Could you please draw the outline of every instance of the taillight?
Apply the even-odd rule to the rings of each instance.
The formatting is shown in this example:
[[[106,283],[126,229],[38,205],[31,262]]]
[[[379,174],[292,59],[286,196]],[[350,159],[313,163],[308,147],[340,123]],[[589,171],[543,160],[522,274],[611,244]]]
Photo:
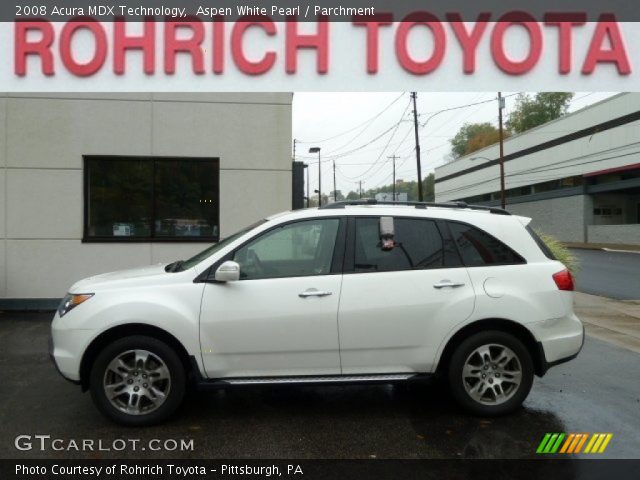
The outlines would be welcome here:
[[[573,278],[569,270],[566,269],[553,274],[553,278],[559,290],[570,291],[574,291],[574,283]]]

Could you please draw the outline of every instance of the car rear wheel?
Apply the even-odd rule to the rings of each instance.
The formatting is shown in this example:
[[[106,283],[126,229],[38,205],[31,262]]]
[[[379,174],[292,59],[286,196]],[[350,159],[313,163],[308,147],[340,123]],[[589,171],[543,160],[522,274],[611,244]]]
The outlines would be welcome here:
[[[133,336],[120,339],[106,346],[98,355],[92,367],[90,379],[90,388],[93,400],[103,414],[118,423],[131,426],[146,426],[161,422],[171,415],[178,407],[183,400],[186,384],[186,376],[184,367],[178,355],[170,346],[155,338],[144,336]]]
[[[534,371],[531,356],[525,346],[515,336],[499,331],[479,332],[464,340],[455,351],[449,364],[448,379],[453,397],[464,409],[474,414],[484,416],[492,416],[510,413],[519,407],[527,396],[532,386]]]

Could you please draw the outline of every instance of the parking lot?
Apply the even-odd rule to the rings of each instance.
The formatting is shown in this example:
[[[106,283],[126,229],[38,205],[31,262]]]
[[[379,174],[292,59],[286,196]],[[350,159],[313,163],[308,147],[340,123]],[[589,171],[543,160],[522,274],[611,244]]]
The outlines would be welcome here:
[[[50,313],[16,314],[0,313],[0,458],[347,458],[534,458],[537,446],[546,432],[612,432],[614,437],[603,456],[609,458],[637,458],[640,439],[640,354],[588,337],[581,355],[574,361],[554,368],[542,379],[537,379],[524,409],[513,415],[495,419],[474,418],[459,412],[441,385],[316,387],[252,387],[209,393],[191,393],[176,416],[164,425],[143,429],[122,428],[103,418],[94,407],[90,397],[58,375],[48,357],[47,342]],[[32,450],[20,451],[13,446],[16,435],[44,435],[64,440],[58,445],[67,445],[70,440],[92,439],[108,446],[116,439],[139,439],[141,449],[151,440],[193,440],[193,449],[188,451],[144,451],[127,448],[123,451],[40,451],[36,441]]]

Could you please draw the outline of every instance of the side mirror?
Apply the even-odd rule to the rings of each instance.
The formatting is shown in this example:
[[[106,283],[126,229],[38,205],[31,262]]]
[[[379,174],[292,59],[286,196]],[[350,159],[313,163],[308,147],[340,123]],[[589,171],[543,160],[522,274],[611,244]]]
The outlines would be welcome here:
[[[215,280],[218,282],[229,282],[238,281],[240,278],[240,266],[237,262],[231,261],[226,261],[218,267],[215,273]]]

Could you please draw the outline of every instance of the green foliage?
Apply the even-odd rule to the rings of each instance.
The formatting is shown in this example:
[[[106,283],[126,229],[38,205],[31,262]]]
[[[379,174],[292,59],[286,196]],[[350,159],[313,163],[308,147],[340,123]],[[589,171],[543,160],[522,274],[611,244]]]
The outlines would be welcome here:
[[[452,148],[452,154],[454,158],[458,158],[478,150],[499,141],[499,131],[495,126],[488,122],[483,123],[465,123],[450,141]]]
[[[515,108],[506,124],[507,129],[516,133],[520,133],[556,119],[567,113],[567,111],[574,94],[569,92],[541,92],[532,97],[526,94],[519,94],[517,98]]]
[[[546,234],[539,230],[535,230],[538,235],[551,251],[557,260],[563,263],[571,272],[575,276],[578,272],[580,267],[579,262],[576,256],[572,254],[570,250],[566,246],[566,245],[551,235]]]
[[[346,197],[347,200],[356,200],[360,197],[359,196],[358,192],[352,191],[350,191]]]
[[[396,193],[407,193],[408,201],[418,201],[418,185],[416,181],[408,181],[396,185]],[[433,173],[430,173],[423,181],[423,191],[424,201],[430,202],[435,200],[435,177]],[[393,184],[383,186],[367,190],[363,192],[363,198],[375,198],[376,193],[388,193],[393,192]],[[349,200],[354,200],[359,198],[358,192],[351,191],[346,197]]]

